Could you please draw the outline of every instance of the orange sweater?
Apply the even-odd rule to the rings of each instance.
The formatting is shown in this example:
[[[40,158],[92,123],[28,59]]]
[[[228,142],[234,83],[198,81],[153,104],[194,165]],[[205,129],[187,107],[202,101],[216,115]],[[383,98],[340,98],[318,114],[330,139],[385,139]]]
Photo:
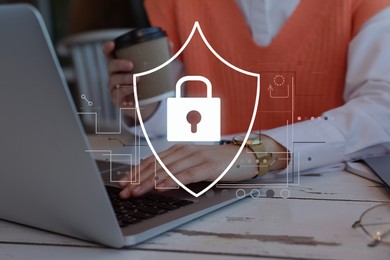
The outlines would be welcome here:
[[[203,32],[211,45],[223,58],[236,66],[249,71],[260,73],[261,77],[260,105],[254,129],[267,129],[319,116],[324,112],[343,104],[343,93],[347,63],[348,46],[352,38],[356,35],[363,23],[379,11],[390,5],[390,0],[301,0],[295,11],[268,47],[259,47],[254,42],[251,33],[239,8],[234,0],[175,0],[146,0],[145,4],[152,24],[164,28],[174,45],[174,51],[178,50],[186,40],[195,21],[199,21]],[[221,98],[222,135],[246,131],[251,118],[255,100],[256,80],[231,69],[215,58],[203,43],[200,36],[196,33],[193,39],[181,56],[188,75],[203,75],[212,82],[213,95]],[[205,87],[193,82],[186,87],[186,96],[205,96]]]

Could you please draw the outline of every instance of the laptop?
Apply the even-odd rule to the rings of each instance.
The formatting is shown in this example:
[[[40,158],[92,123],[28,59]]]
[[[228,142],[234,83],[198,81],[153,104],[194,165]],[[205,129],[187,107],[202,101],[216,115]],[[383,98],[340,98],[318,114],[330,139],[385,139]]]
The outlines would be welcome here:
[[[390,193],[390,154],[386,154],[380,156],[372,157],[363,159],[364,162],[381,181]]]
[[[119,189],[105,187],[96,162],[86,150],[90,148],[52,45],[40,14],[31,5],[0,5],[0,111],[2,122],[0,128],[1,143],[0,156],[1,160],[0,189],[0,219],[6,220],[117,248],[134,245],[238,200],[234,190],[214,190],[213,196],[202,195],[197,199],[181,189],[163,193],[147,195],[139,200],[122,200],[117,197]],[[126,215],[120,215],[121,211],[128,211]],[[135,207],[137,211],[130,211]]]

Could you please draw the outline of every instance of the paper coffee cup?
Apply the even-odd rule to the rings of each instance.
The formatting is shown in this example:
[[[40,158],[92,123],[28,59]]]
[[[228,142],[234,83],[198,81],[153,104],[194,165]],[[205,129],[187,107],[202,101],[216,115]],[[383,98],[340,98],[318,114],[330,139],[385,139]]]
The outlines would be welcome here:
[[[143,28],[135,29],[125,34],[118,37],[114,40],[115,44],[115,48],[114,53],[117,58],[130,60],[134,63],[133,74],[150,70],[162,64],[170,59],[170,51],[166,33],[158,27],[149,27],[147,28]],[[168,65],[150,74],[140,77],[140,81],[137,82],[137,93],[140,106],[157,102],[173,95],[174,91],[174,85],[170,63]]]

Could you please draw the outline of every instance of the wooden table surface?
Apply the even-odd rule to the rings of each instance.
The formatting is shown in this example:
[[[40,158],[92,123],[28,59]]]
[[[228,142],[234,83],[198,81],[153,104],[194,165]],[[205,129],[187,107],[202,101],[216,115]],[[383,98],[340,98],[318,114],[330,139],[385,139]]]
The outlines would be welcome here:
[[[249,197],[133,247],[117,250],[32,228],[0,220],[0,259],[158,259],[235,259],[239,258],[248,259],[357,259],[386,260],[390,259],[390,246],[382,244],[372,248],[366,245],[372,240],[360,229],[351,229],[352,225],[366,209],[383,202],[390,202],[390,196],[386,189],[374,182],[343,171],[325,173],[302,175],[298,186],[289,187],[290,197],[286,199],[276,196],[272,198],[261,197],[256,199]],[[271,188],[275,191],[279,188],[263,186],[264,190]]]

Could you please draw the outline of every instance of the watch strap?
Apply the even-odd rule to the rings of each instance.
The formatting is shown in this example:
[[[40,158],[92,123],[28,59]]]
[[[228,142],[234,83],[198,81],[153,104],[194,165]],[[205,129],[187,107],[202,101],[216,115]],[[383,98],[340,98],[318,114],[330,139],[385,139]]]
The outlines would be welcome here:
[[[258,173],[255,177],[264,175],[265,174],[270,171],[269,170],[273,163],[272,156],[273,158],[272,153],[267,152],[264,145],[261,140],[261,137],[258,137],[259,140],[256,140],[257,138],[253,140],[248,140],[247,148],[248,148],[253,152],[256,157],[256,162],[258,166]]]
[[[256,137],[251,139],[248,139],[245,145],[247,149],[248,148],[253,152],[256,158],[256,163],[258,166],[258,174],[253,177],[261,176],[267,173],[270,169],[273,163],[273,161],[272,157],[273,157],[272,153],[267,152],[260,136]],[[244,142],[238,141],[234,139],[233,140],[233,144],[240,145]]]

